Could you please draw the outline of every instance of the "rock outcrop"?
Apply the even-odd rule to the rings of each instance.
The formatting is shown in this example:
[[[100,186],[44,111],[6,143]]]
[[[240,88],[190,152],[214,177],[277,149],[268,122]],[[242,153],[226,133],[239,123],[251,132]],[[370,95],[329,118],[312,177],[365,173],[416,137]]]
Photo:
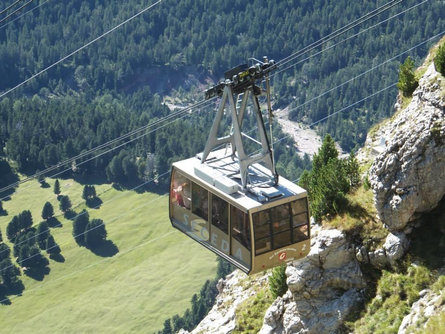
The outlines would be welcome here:
[[[405,233],[401,232],[395,232],[393,233],[389,233],[382,248],[380,248],[374,251],[369,251],[363,246],[356,249],[356,257],[359,262],[365,263],[369,263],[373,266],[381,269],[390,266],[394,267],[397,260],[401,259],[406,253],[410,245],[410,241],[407,237]]]
[[[206,317],[201,322],[191,333],[196,334],[212,333],[213,334],[223,334],[230,333],[235,329],[236,323],[236,309],[242,302],[256,293],[258,289],[268,284],[267,274],[250,279],[246,283],[246,275],[239,270],[237,270],[227,276],[225,280],[220,280],[217,287],[219,292],[215,304]]]
[[[353,251],[342,232],[335,230],[322,230],[312,241],[310,253],[307,257],[288,266],[286,272],[289,290],[285,296],[277,299],[267,311],[261,333],[334,333],[341,325],[345,318],[362,299],[362,290],[366,285]]]
[[[402,231],[407,227],[407,223],[415,219],[416,214],[432,210],[445,194],[445,97],[444,93],[445,79],[435,70],[433,62],[422,77],[410,103],[404,110],[399,110],[393,120],[381,126],[376,136],[383,142],[380,148],[381,153],[376,158],[369,172],[369,179],[375,195],[375,204],[380,218],[390,231]]]

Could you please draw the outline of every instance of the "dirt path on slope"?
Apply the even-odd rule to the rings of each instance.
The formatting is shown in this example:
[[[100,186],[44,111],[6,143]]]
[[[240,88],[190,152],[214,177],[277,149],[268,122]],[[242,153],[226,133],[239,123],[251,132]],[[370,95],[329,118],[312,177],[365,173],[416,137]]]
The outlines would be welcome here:
[[[289,120],[288,115],[288,108],[283,109],[279,109],[274,112],[274,114],[284,133],[289,135],[293,138],[296,147],[300,156],[302,156],[306,153],[312,158],[315,153],[317,153],[318,149],[321,147],[322,141],[319,135],[314,130],[307,127],[297,122]]]

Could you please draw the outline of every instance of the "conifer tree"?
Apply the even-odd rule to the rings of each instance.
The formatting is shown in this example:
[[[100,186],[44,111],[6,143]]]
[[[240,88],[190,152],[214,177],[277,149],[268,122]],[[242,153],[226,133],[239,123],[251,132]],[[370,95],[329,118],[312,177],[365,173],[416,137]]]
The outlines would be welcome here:
[[[58,197],[59,196],[61,192],[60,188],[60,184],[58,179],[57,178],[54,184],[54,195],[55,193]]]
[[[40,223],[37,228],[36,235],[37,242],[40,248],[40,249],[45,250],[46,248],[46,244],[47,240],[50,235],[49,227],[47,222],[45,221],[44,221]]]
[[[42,214],[41,215],[43,219],[47,220],[53,217],[54,215],[54,209],[51,203],[50,202],[46,202],[42,210]]]
[[[89,248],[94,247],[98,245],[106,239],[107,234],[103,220],[99,219],[92,219],[88,225],[87,226],[85,232],[85,243]]]
[[[60,197],[60,210],[65,213],[69,211],[71,209],[72,205],[70,200],[68,196],[66,195],[64,195]]]
[[[399,80],[397,86],[402,92],[405,97],[410,97],[419,84],[415,77],[414,70],[414,61],[408,56],[405,61],[400,67],[399,74]]]
[[[75,240],[79,245],[85,245],[85,232],[86,228],[89,223],[89,216],[88,212],[84,209],[76,218],[73,223],[73,231],[72,233]]]

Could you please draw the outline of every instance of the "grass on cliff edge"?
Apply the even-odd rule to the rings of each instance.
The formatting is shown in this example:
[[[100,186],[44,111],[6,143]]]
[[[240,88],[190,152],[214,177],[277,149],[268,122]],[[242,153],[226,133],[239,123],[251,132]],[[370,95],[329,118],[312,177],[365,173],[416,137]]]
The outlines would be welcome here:
[[[51,233],[61,248],[64,262],[50,260],[49,271],[40,282],[25,275],[20,276],[26,288],[21,296],[9,296],[11,305],[0,305],[1,332],[31,333],[151,333],[162,328],[165,319],[184,312],[190,305],[191,296],[198,291],[207,279],[214,278],[216,271],[215,256],[197,245],[171,227],[168,217],[168,202],[166,197],[148,193],[140,194],[129,191],[118,191],[109,185],[96,185],[96,190],[103,203],[99,209],[89,209],[90,218],[100,218],[104,220],[108,234],[107,239],[112,241],[120,251],[112,257],[102,257],[76,244],[72,235],[72,222],[61,216],[53,189],[54,180],[48,180],[51,188],[43,188],[35,181],[24,183],[12,196],[12,200],[2,203],[9,216],[0,216],[0,228],[4,237],[7,224],[13,216],[25,209],[30,209],[35,224],[41,221],[41,211],[46,200],[52,203],[63,227],[51,229]],[[69,196],[77,213],[86,207],[81,198],[82,186],[72,180],[60,180],[62,193]]]
[[[346,195],[347,201],[347,206],[340,212],[334,216],[326,218],[322,221],[322,225],[329,228],[335,228],[345,232],[348,237],[354,242],[358,244],[362,244],[370,250],[375,249],[382,245],[388,233],[381,222],[377,218],[377,212],[374,205],[373,192],[369,189],[366,190],[363,185],[357,189]]]

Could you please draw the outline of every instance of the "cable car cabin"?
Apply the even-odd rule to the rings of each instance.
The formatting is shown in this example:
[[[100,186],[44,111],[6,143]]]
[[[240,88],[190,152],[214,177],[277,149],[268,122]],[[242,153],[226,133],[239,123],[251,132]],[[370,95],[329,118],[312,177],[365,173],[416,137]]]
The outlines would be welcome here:
[[[199,156],[174,163],[172,167],[169,208],[170,219],[173,226],[218,255],[224,258],[249,275],[280,265],[286,261],[302,258],[308,254],[310,247],[310,230],[307,191],[280,176],[278,185],[272,187],[254,186],[246,192],[241,191],[240,182],[237,183],[238,161],[230,156],[224,156],[224,149],[210,153],[209,164],[202,164]],[[251,182],[259,184],[267,169],[256,162],[248,169]]]

